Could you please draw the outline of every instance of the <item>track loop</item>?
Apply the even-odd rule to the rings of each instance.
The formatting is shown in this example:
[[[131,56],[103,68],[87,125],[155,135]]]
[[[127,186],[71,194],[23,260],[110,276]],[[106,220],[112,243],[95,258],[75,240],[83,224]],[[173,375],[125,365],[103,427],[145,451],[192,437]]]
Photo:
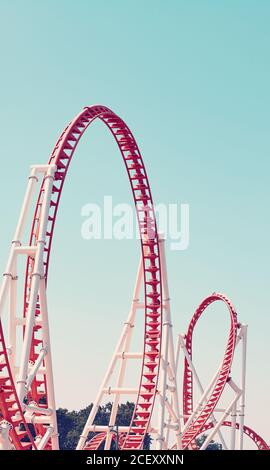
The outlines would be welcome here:
[[[183,449],[194,446],[194,440],[208,420],[217,405],[229,376],[232,364],[238,325],[236,312],[232,303],[224,294],[214,293],[208,297],[200,304],[192,318],[185,338],[187,351],[192,360],[192,346],[193,332],[197,322],[202,314],[208,306],[214,302],[219,301],[224,302],[228,309],[230,317],[230,330],[223,361],[215,384],[211,394],[206,403],[203,407],[199,414],[183,433],[182,442]],[[193,413],[193,375],[187,360],[185,358],[183,389],[183,416],[189,416]],[[185,422],[189,419],[186,417]]]
[[[43,263],[45,279],[47,283],[51,248],[56,218],[63,187],[68,171],[69,166],[77,146],[84,132],[95,119],[100,119],[110,130],[120,150],[128,176],[134,200],[141,239],[141,245],[144,273],[145,307],[145,319],[144,346],[141,375],[138,394],[129,432],[126,434],[123,449],[137,449],[141,448],[150,420],[155,399],[160,360],[162,313],[162,291],[160,269],[160,259],[157,230],[151,191],[145,167],[138,147],[134,137],[129,129],[122,119],[105,106],[98,105],[85,108],[64,130],[55,145],[48,164],[57,166],[50,204]],[[39,406],[47,406],[48,400],[46,377],[46,371],[40,380],[34,379],[27,399],[36,401]],[[37,245],[41,220],[42,207],[44,195],[45,178],[42,183],[35,210],[29,245],[33,246]],[[24,301],[24,317],[27,315],[32,286],[32,278],[34,262],[29,256],[27,264]],[[40,350],[43,346],[41,326],[34,326],[30,356],[29,358],[34,364],[38,357]],[[35,433],[43,436],[46,431],[45,425],[35,425]],[[37,299],[36,308],[36,318],[38,321],[40,314],[40,308],[39,299]],[[50,449],[50,441],[46,447]]]
[[[85,131],[95,119],[100,119],[109,129],[119,148],[126,170],[135,205],[141,242],[144,277],[144,302],[145,306],[144,325],[144,345],[140,379],[134,411],[128,432],[119,435],[119,446],[122,450],[131,449],[141,449],[148,430],[156,396],[160,363],[162,332],[162,293],[161,262],[157,229],[151,190],[143,160],[133,134],[122,119],[105,106],[97,105],[83,109],[68,125],[61,134],[50,156],[49,165],[57,168],[54,178],[52,191],[50,195],[50,207],[47,220],[41,220],[43,213],[46,175],[42,181],[33,216],[29,245],[35,248],[38,244],[42,223],[46,223],[46,237],[43,255],[43,265],[44,277],[47,285],[50,258],[54,229],[63,188],[70,164],[78,144]],[[230,374],[234,351],[238,324],[235,310],[230,300],[223,295],[215,293],[205,299],[199,306],[191,320],[185,340],[188,353],[192,359],[192,344],[193,332],[198,320],[207,307],[215,301],[221,301],[227,306],[230,317],[230,328],[224,358],[211,394],[206,403],[184,432],[182,439],[183,449],[194,448],[195,438],[210,425],[208,421],[220,398]],[[38,448],[26,422],[23,410],[17,395],[4,339],[2,327],[0,322],[0,403],[1,417],[12,426],[10,434],[12,445],[18,450]],[[28,255],[25,279],[24,298],[24,318],[29,315],[29,302],[32,295],[34,299],[34,312],[35,319],[32,334],[29,361],[32,366],[36,363],[44,346],[43,340],[44,334],[41,312],[40,300],[33,288],[34,259]],[[26,397],[29,402],[36,402],[38,411],[33,411],[33,421],[42,414],[40,408],[47,407],[49,402],[48,379],[45,360],[41,361],[39,372],[32,382]],[[193,411],[193,376],[187,360],[185,359],[183,397],[183,413],[186,421]],[[83,447],[88,450],[97,450],[106,438],[106,433],[98,433]],[[267,448],[266,443],[253,431],[245,425],[244,432],[251,437],[260,449]],[[48,428],[43,424],[34,424],[35,435],[42,439]],[[52,449],[52,437],[47,440],[46,449]],[[224,421],[223,425],[230,426],[230,422]],[[23,329],[25,339],[25,326]]]

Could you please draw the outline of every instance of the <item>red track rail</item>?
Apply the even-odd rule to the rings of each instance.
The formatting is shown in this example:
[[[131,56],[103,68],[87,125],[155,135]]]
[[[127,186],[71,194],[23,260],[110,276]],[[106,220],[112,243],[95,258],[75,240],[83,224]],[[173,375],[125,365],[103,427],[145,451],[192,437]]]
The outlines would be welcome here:
[[[247,426],[243,425],[243,431],[245,435],[246,435],[255,443],[259,450],[269,450],[269,447],[262,437],[260,437],[257,433]],[[210,422],[203,426],[203,427],[200,433],[200,434],[205,432],[213,428],[214,424]],[[232,424],[233,425],[231,421],[224,421],[221,426],[232,427]],[[235,428],[239,430],[239,423],[235,423]]]
[[[102,443],[106,441],[107,433],[105,432],[100,432],[93,436],[92,439],[87,442],[84,448],[84,450],[99,450],[100,447]],[[126,437],[126,433],[121,433],[120,432],[119,437],[118,446],[121,450]],[[112,438],[115,442],[116,440],[116,433],[112,433]]]
[[[157,229],[150,186],[140,151],[131,132],[122,119],[106,107],[99,105],[84,108],[64,130],[60,136],[49,159],[49,163],[57,165],[50,206],[43,263],[46,282],[48,278],[48,273],[53,234],[63,187],[73,155],[84,132],[95,119],[100,119],[110,130],[118,146],[126,168],[135,205],[140,232],[144,274],[145,312],[144,349],[138,395],[128,433],[122,434],[118,446],[124,449],[141,449],[150,422],[156,394],[160,362],[162,319],[162,301],[161,268]],[[209,399],[200,413],[183,434],[182,443],[184,449],[194,446],[194,439],[201,433],[211,428],[214,424],[207,422],[219,400],[229,376],[234,352],[237,329],[237,316],[231,301],[221,294],[213,294],[205,299],[197,309],[190,323],[185,340],[188,353],[192,358],[192,341],[195,325],[206,308],[215,301],[222,301],[227,305],[231,321],[229,335],[222,365],[216,383]],[[15,448],[19,450],[36,448],[33,438],[24,417],[17,395],[11,372],[1,324],[0,321],[0,408],[2,417],[13,425],[10,437]],[[185,359],[183,397],[183,414],[190,417],[193,410],[193,377],[187,361]],[[33,380],[27,400],[35,401],[40,406],[46,406],[47,397],[46,374],[42,380]],[[30,237],[30,246],[36,246],[39,235],[40,216],[44,193],[44,180],[43,180],[35,209]],[[24,306],[24,314],[26,317],[31,291],[31,277],[33,269],[33,259],[28,256],[25,281]],[[35,362],[42,346],[42,330],[40,326],[34,326],[30,356],[30,360]],[[259,449],[268,449],[267,443],[246,425],[243,431],[255,442]],[[97,449],[106,437],[106,433],[99,433],[86,444],[85,449]],[[35,425],[35,432],[43,437],[47,428],[42,425]],[[36,318],[40,315],[39,298],[36,305]],[[223,425],[231,427],[230,421],[224,421]],[[51,449],[50,439],[45,448]]]
[[[44,255],[44,271],[47,282],[51,248],[56,218],[63,187],[70,163],[78,143],[85,131],[94,120],[98,118],[109,128],[120,150],[127,172],[135,204],[140,233],[144,272],[145,304],[145,320],[144,347],[141,376],[138,396],[129,430],[122,447],[126,449],[132,448],[139,449],[142,445],[150,420],[156,393],[160,359],[162,308],[162,293],[160,269],[160,258],[156,223],[150,186],[140,151],[130,130],[121,118],[104,106],[97,105],[85,108],[64,130],[57,141],[48,163],[57,165],[57,170],[55,176]],[[36,245],[39,229],[41,208],[44,191],[44,181],[43,181],[36,206],[30,238],[30,245]],[[29,398],[42,406],[42,401],[46,400],[46,378],[45,373],[42,381],[33,381]],[[25,294],[24,311],[26,316],[31,290],[31,275],[33,267],[33,261],[29,256],[27,264],[25,287]],[[33,336],[30,360],[35,361],[42,343],[40,328],[35,326]],[[36,432],[43,435],[45,431],[44,426],[40,425],[36,427]],[[36,316],[40,316],[40,305],[37,301],[36,310]],[[150,405],[145,409],[145,403]]]
[[[2,417],[5,420],[12,426],[10,433],[11,441],[14,447],[19,450],[23,450],[36,449],[34,441],[24,417],[24,416],[16,391],[9,363],[7,351],[5,344],[1,322],[0,323],[0,409]]]
[[[95,435],[94,437],[87,442],[86,443],[84,447],[84,450],[98,450],[101,445],[106,439],[107,433],[105,432],[100,432]]]
[[[203,408],[195,420],[191,423],[183,434],[182,441],[183,450],[189,446],[193,447],[195,438],[199,433],[211,415],[219,400],[227,381],[228,381],[232,363],[238,324],[237,317],[234,307],[230,300],[221,294],[215,293],[208,297],[200,304],[192,318],[185,338],[186,346],[189,355],[192,359],[192,342],[194,329],[198,320],[207,307],[215,301],[221,301],[225,303],[228,308],[230,319],[230,329],[224,357],[221,368],[211,395]],[[193,410],[193,375],[187,360],[185,358],[183,389],[183,412],[184,416],[188,416],[192,414]],[[184,420],[187,422],[188,418]]]

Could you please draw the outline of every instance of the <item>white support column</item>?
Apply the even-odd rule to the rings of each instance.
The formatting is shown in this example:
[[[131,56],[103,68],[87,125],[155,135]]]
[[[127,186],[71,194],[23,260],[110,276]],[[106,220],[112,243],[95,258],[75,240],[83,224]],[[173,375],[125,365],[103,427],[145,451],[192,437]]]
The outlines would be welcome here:
[[[181,439],[181,434],[180,411],[178,397],[178,385],[176,379],[177,372],[176,367],[172,328],[169,288],[167,266],[165,252],[165,239],[163,234],[159,234],[159,246],[161,262],[161,272],[163,295],[163,320],[161,365],[159,385],[158,387],[161,400],[160,403],[158,421],[158,433],[156,439],[156,449],[160,450],[164,448],[168,448],[169,442],[169,434],[170,426],[165,434],[165,408],[169,413],[169,426],[172,419],[176,430],[177,444],[177,449],[181,449],[182,444]],[[167,400],[170,395],[171,401]]]
[[[53,410],[52,419],[52,431],[50,435],[52,443],[52,450],[59,450],[58,433],[57,425],[56,406],[54,388],[53,372],[52,359],[50,339],[49,330],[49,324],[46,291],[45,281],[44,276],[40,282],[39,297],[40,303],[40,307],[42,323],[42,330],[44,350],[44,361],[46,373],[47,392],[48,400],[47,404],[48,408]],[[42,360],[40,360],[40,365],[42,364]]]
[[[164,447],[168,447],[168,442],[165,443],[166,437],[168,440],[168,432],[165,437],[165,407],[170,405],[170,419],[173,415],[174,423],[178,428],[176,435],[177,435],[177,448],[181,450],[181,435],[180,412],[178,398],[178,392],[176,378],[176,372],[175,355],[173,341],[171,315],[169,290],[167,268],[165,253],[165,239],[163,234],[159,234],[159,244],[161,263],[161,273],[163,293],[163,315],[162,338],[161,364],[158,390],[162,399],[159,407],[158,420],[158,433],[156,439],[156,449],[161,451]],[[168,384],[169,380],[173,385],[170,392],[172,399],[171,406],[168,400]]]
[[[247,343],[247,332],[248,326],[246,325],[242,325],[242,353],[241,376],[241,384],[242,394],[240,400],[240,404],[239,409],[240,407],[239,416],[239,441],[238,446],[239,450],[243,450],[243,438],[244,434],[243,427],[244,429],[245,407],[245,400],[246,378],[246,365]]]
[[[176,349],[175,358],[176,370],[178,370],[179,366],[180,359],[181,345],[180,336],[184,337],[184,335],[179,334],[177,338],[177,342]]]
[[[163,345],[162,349],[161,360],[158,390],[159,388],[159,394],[161,398],[161,405],[159,406],[158,421],[158,434],[156,438],[156,450],[162,450],[165,438],[164,435],[165,410],[165,403],[167,399],[168,401],[167,394],[167,377],[168,355],[168,331],[169,323],[165,315],[166,309],[163,309],[163,332],[162,345]]]
[[[48,350],[47,346],[43,346],[38,357],[28,373],[26,384],[26,386],[28,389],[31,385],[36,375],[39,371],[41,365],[48,351]]]
[[[52,436],[54,432],[54,431],[53,427],[49,426],[48,427],[46,432],[38,444],[38,450],[40,450],[44,449],[47,443]]]
[[[170,366],[168,370],[169,374],[169,382],[173,384],[171,390],[172,406],[177,416],[176,423],[177,424],[176,437],[177,449],[180,450],[182,449],[182,436],[181,425],[180,414],[179,395],[177,377],[177,371],[175,359],[175,355],[173,337],[173,331],[172,326],[169,331],[169,360]]]
[[[26,324],[20,366],[19,376],[17,381],[18,387],[17,392],[21,403],[23,403],[26,391],[26,381],[30,349],[31,345],[35,314],[36,305],[40,282],[43,275],[43,255],[46,238],[46,233],[48,221],[48,217],[50,206],[51,195],[54,178],[54,174],[57,166],[53,165],[48,168],[47,173],[44,177],[44,194],[40,218],[40,223],[34,267],[32,278],[31,291],[28,308],[26,319]]]
[[[236,403],[234,403],[234,404],[231,411],[231,424],[232,422],[231,429],[231,437],[230,450],[235,450],[236,429],[236,415],[237,417],[236,408]]]

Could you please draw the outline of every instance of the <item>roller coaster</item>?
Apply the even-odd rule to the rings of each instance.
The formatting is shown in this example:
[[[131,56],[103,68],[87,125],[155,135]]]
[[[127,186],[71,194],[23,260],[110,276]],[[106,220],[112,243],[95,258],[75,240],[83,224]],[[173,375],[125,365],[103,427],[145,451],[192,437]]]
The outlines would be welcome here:
[[[156,449],[204,450],[215,437],[222,445],[222,449],[244,449],[247,436],[261,450],[269,450],[268,444],[259,435],[245,424],[246,357],[247,335],[247,326],[238,322],[236,311],[231,301],[222,293],[213,293],[203,300],[193,315],[185,335],[178,335],[176,347],[174,344],[164,238],[158,231],[150,185],[142,156],[132,133],[123,120],[107,107],[100,105],[86,107],[68,124],[58,139],[47,164],[32,165],[18,223],[12,241],[0,292],[0,450],[58,450],[59,446],[47,301],[47,284],[51,251],[55,225],[62,192],[70,164],[78,144],[85,131],[97,118],[107,126],[119,148],[132,192],[140,235],[141,253],[130,310],[106,373],[100,386],[77,446],[77,450],[88,450],[109,449],[116,440],[119,450],[142,449],[147,433],[151,436]],[[230,326],[223,359],[207,388],[203,387],[193,361],[193,335],[196,324],[209,306],[215,302],[223,303],[228,311]],[[122,399],[127,396],[133,397],[134,407],[133,415],[128,426],[117,425],[117,412]],[[97,425],[95,419],[100,406],[107,396],[112,404],[108,426]],[[131,350],[132,339],[138,316],[143,317],[144,327],[138,329],[144,344],[141,351],[135,352]],[[128,377],[127,370],[138,369],[139,380],[137,386],[133,388],[126,385]],[[232,372],[235,349],[240,349],[240,377],[234,378]],[[219,407],[220,399],[228,388],[234,396],[225,407]],[[182,398],[178,379],[179,371],[183,373]],[[198,437],[208,432],[203,444],[199,447]],[[24,287],[20,296],[18,282],[23,277]],[[21,259],[26,263],[25,273],[20,273]],[[195,403],[194,394],[196,386],[201,397]],[[229,432],[229,439],[223,434],[226,427]],[[29,233],[27,220],[32,220]],[[23,306],[21,313],[19,308],[20,302]]]

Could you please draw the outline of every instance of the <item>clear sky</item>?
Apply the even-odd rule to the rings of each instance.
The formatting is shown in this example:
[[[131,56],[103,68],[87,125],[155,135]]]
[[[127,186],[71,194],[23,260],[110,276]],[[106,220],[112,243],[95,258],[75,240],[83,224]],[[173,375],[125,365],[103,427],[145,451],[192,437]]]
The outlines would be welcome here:
[[[192,313],[203,297],[214,291],[223,291],[234,301],[242,321],[249,324],[247,415],[247,423],[269,440],[269,302],[269,212],[270,48],[270,3],[266,0],[190,0],[160,1],[48,0],[41,2],[26,0],[0,0],[0,42],[1,58],[0,91],[1,161],[2,175],[0,189],[1,228],[0,235],[0,264],[4,270],[9,244],[16,224],[30,163],[45,163],[60,131],[83,106],[98,103],[107,105],[124,118],[134,132],[144,157],[156,202],[182,202],[190,204],[190,248],[184,252],[167,252],[175,334],[185,330]],[[50,316],[58,406],[79,408],[89,403],[104,372],[128,309],[139,250],[138,243],[130,241],[84,241],[81,237],[81,206],[89,202],[101,202],[104,194],[113,195],[115,202],[131,202],[127,180],[121,160],[108,132],[96,123],[79,147],[64,193],[56,229],[49,285]],[[221,309],[213,308],[199,326],[195,354],[204,382],[212,375],[217,353],[219,359],[224,347],[226,316]]]

